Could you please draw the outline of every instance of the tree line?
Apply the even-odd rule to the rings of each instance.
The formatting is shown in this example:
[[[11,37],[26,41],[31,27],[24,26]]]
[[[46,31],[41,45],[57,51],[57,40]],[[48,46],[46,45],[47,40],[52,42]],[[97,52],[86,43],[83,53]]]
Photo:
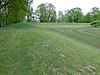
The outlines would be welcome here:
[[[3,26],[5,26],[12,23],[24,22],[25,21],[30,22],[30,21],[34,22],[32,21],[47,22],[65,22],[69,23],[67,22],[74,23],[88,23],[98,20],[100,20],[100,9],[96,7],[94,7],[91,9],[90,10],[87,14],[84,15],[84,14],[81,9],[81,8],[78,7],[70,9],[65,10],[64,12],[60,11],[59,11],[57,15],[56,9],[54,5],[50,3],[43,3],[39,5],[38,6],[36,10],[33,10],[33,5],[32,7],[33,1],[34,0],[0,0],[0,27]]]
[[[74,23],[90,23],[97,20],[100,20],[100,9],[96,7],[91,8],[89,12],[85,14],[83,13],[81,8],[78,7],[70,9],[65,10],[64,12],[60,11],[59,11],[57,15],[56,12],[54,5],[53,6],[50,2],[49,4],[45,3],[46,4],[40,4],[37,8],[35,12],[35,18],[34,16],[35,19],[40,21],[41,22],[65,22],[69,23],[67,22]]]
[[[100,9],[96,7],[93,7],[92,10],[91,8],[89,12],[84,15],[84,13],[82,13],[81,8],[78,7],[74,8],[73,8],[69,10],[70,9],[66,10],[65,10],[64,14],[62,11],[59,11],[57,21],[60,22],[70,22],[73,23],[71,22],[80,23],[90,23],[97,20],[100,20]]]

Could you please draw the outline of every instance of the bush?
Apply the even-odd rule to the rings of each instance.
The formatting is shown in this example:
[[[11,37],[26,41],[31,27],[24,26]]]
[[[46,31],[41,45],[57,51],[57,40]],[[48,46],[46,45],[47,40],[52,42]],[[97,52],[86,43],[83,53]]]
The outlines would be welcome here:
[[[94,25],[95,27],[100,26],[100,21],[94,21],[89,25]]]

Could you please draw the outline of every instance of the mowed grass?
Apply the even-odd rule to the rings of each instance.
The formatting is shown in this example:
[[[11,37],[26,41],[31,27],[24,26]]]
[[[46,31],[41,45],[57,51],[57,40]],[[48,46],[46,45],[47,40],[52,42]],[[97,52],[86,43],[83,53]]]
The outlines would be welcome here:
[[[0,75],[100,75],[100,46],[99,48],[100,42],[100,32],[99,34],[100,28],[93,30],[94,28],[87,24],[76,24],[56,23],[20,23],[18,24],[14,24],[0,29]],[[88,42],[78,39],[77,40],[76,33],[81,38],[85,37],[83,38],[86,40],[92,41],[93,42],[89,43]],[[94,43],[95,42],[98,46],[90,43],[93,43]],[[94,38],[95,39],[91,38],[92,35]],[[75,31],[72,30],[74,29]],[[88,34],[88,38],[87,36]]]

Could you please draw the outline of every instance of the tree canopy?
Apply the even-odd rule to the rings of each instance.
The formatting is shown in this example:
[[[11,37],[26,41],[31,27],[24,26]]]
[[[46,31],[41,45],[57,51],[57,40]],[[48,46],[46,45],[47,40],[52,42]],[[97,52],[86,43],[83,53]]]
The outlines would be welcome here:
[[[36,14],[38,18],[40,21],[41,22],[55,22],[56,20],[56,11],[54,5],[53,5],[50,3],[46,3],[44,4],[45,3],[41,4],[37,7]]]
[[[0,28],[2,24],[4,27],[5,23],[6,25],[11,23],[15,23],[23,21],[26,15],[31,12],[31,10],[29,5],[32,5],[30,4],[34,1],[32,0],[0,0]]]

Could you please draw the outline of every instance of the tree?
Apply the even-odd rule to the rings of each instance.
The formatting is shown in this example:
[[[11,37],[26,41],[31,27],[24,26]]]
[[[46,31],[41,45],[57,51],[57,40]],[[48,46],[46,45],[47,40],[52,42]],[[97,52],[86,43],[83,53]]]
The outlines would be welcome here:
[[[84,21],[85,23],[89,23],[92,22],[92,17],[89,11],[84,17]]]
[[[25,17],[27,14],[30,15],[29,13],[32,11],[30,7],[30,2],[31,4],[33,0],[0,0],[0,28],[2,24],[4,27],[5,23],[6,25],[11,23],[15,23],[23,21]]]
[[[58,14],[58,20],[59,22],[63,22],[64,20],[64,16],[62,11],[59,11]]]
[[[64,22],[69,22],[68,17],[68,15],[70,12],[69,8],[68,10],[65,10],[65,14],[63,15],[64,17]]]
[[[69,10],[65,10],[65,16],[64,14],[65,18],[65,21],[68,22],[73,22],[73,14],[72,10],[67,9]]]
[[[31,21],[33,17],[32,15],[33,13],[33,9],[31,5],[33,4],[33,0],[29,0],[26,2],[26,6],[27,5],[29,9],[27,13],[27,22]]]
[[[78,8],[73,8],[70,10],[68,10],[68,21],[71,22],[76,22],[77,23],[82,22],[83,14],[81,10],[81,8],[77,7]]]
[[[55,22],[56,20],[56,13],[54,5],[53,6],[50,2],[48,5],[46,2],[46,7],[48,19],[48,22]]]
[[[46,9],[45,4],[42,4],[38,6],[36,12],[36,13],[39,18],[40,22],[46,22],[47,19],[46,14],[47,16],[46,11]]]
[[[94,7],[89,11],[92,17],[92,21],[99,20],[100,20],[100,12],[99,8],[95,7]]]
[[[43,4],[41,4],[37,7],[36,14],[40,21],[41,22],[55,22],[56,20],[56,13],[54,5],[53,6],[50,2],[49,4],[47,3]]]
[[[0,13],[0,27],[4,26],[5,18],[5,14],[4,10],[1,10]]]

